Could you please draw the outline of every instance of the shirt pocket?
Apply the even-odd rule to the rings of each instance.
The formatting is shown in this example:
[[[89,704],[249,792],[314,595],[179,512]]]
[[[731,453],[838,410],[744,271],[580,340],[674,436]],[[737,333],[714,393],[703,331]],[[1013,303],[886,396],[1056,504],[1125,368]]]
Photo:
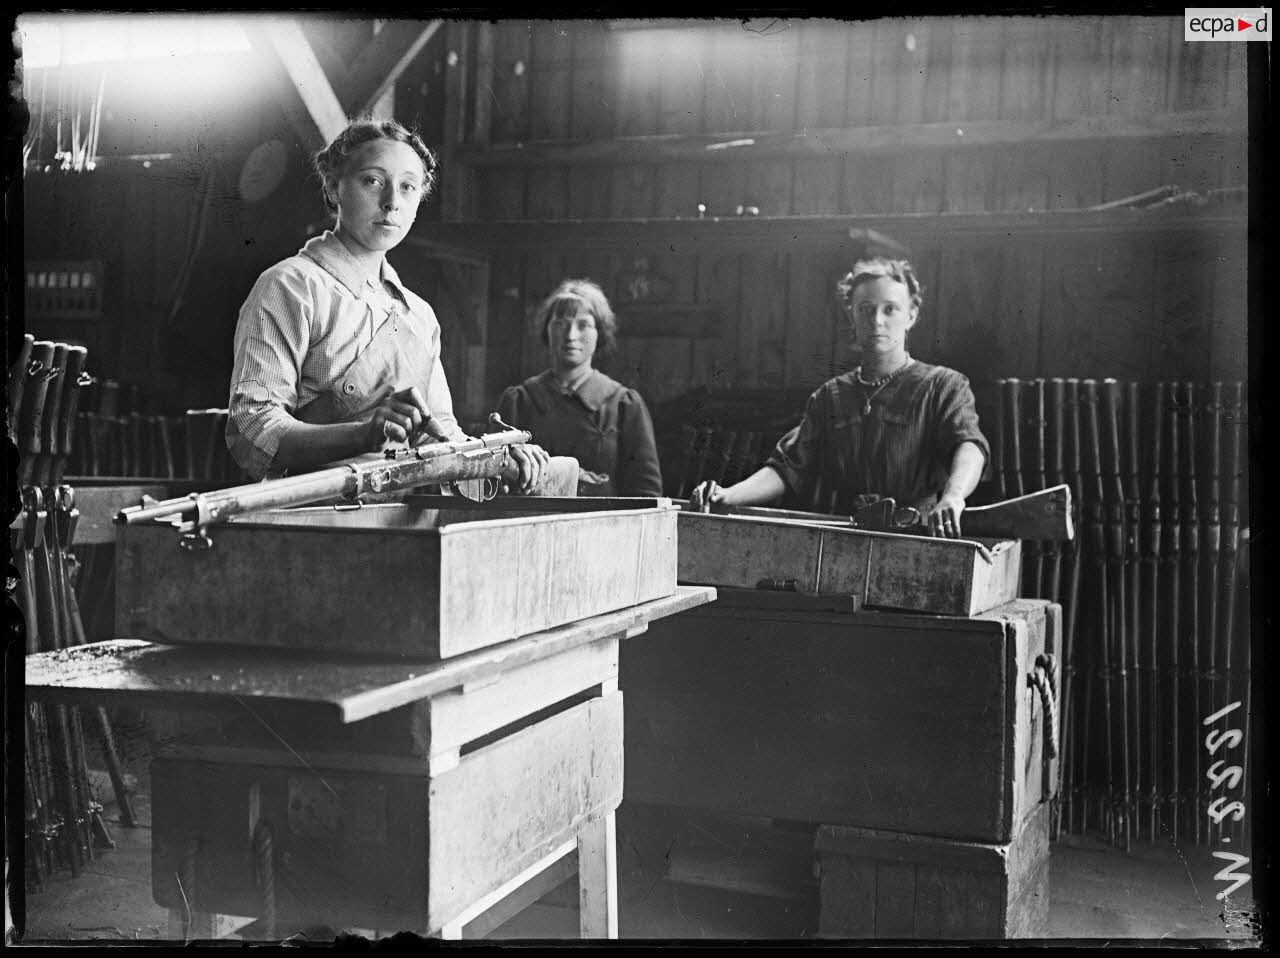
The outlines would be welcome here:
[[[886,425],[886,429],[892,428],[901,429],[908,429],[918,417],[913,415],[908,411],[889,409],[885,409],[881,411],[880,417]]]

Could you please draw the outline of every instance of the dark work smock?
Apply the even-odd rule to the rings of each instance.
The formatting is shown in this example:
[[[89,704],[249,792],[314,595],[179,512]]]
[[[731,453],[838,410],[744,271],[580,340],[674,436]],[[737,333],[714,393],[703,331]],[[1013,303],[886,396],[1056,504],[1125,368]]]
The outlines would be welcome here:
[[[801,423],[781,439],[766,464],[778,471],[786,484],[790,507],[817,511],[849,513],[857,495],[870,494],[892,497],[900,505],[930,506],[947,481],[955,450],[961,442],[970,441],[978,445],[990,464],[990,446],[979,428],[973,395],[966,377],[952,369],[915,361],[894,380],[876,392],[857,383],[853,371],[824,382],[808,399]],[[865,400],[872,393],[870,414],[864,414]]]
[[[662,481],[651,419],[640,394],[594,369],[576,391],[566,389],[549,369],[503,392],[498,405],[499,415],[512,426],[532,432],[534,441],[552,455],[576,457],[582,469],[609,477],[604,484],[582,482],[578,490],[581,495],[662,496]]]

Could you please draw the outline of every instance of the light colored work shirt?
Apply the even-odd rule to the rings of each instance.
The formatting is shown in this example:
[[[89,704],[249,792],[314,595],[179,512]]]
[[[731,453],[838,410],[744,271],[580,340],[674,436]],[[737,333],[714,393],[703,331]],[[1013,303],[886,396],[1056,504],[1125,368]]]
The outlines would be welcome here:
[[[308,241],[298,254],[270,267],[259,277],[240,310],[235,336],[226,441],[235,460],[255,479],[282,473],[274,461],[282,435],[299,424],[295,412],[317,399],[338,400],[343,413],[326,421],[347,421],[363,417],[380,402],[382,389],[419,385],[434,417],[454,439],[466,438],[454,416],[450,392],[440,358],[440,325],[430,305],[401,284],[394,268],[384,260],[379,281],[365,275],[335,234],[329,231]],[[373,353],[357,362],[377,336],[377,370],[368,370]],[[388,348],[388,322],[397,328]],[[394,348],[396,341],[412,346],[408,349]]]

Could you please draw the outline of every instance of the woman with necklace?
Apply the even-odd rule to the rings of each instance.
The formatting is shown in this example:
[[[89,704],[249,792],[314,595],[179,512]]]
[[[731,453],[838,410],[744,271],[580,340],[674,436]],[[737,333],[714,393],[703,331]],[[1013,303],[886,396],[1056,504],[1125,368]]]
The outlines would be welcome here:
[[[378,449],[388,442],[405,442],[422,427],[441,440],[459,441],[466,438],[453,413],[451,395],[440,359],[440,326],[431,307],[403,285],[385,256],[404,239],[435,180],[436,160],[419,136],[393,120],[352,122],[313,159],[326,205],[336,216],[335,228],[309,240],[297,254],[267,269],[259,278],[239,312],[226,439],[234,459],[254,478],[273,478]],[[512,446],[512,455],[520,469],[519,491],[538,489],[549,457],[538,445]]]
[[[966,378],[954,370],[913,360],[906,348],[907,333],[916,323],[922,299],[918,280],[908,262],[879,257],[858,262],[838,286],[862,359],[860,366],[823,384],[809,397],[801,423],[781,439],[763,468],[735,485],[723,488],[711,481],[700,484],[691,498],[695,506],[771,504],[787,494],[804,509],[850,514],[865,497],[887,497],[920,510],[934,536],[960,537],[962,511],[981,478],[990,454],[988,443],[979,428],[974,399]]]
[[[550,368],[503,392],[498,404],[499,415],[509,424],[532,431],[551,454],[576,457],[581,468],[578,490],[580,495],[654,497],[662,495],[662,482],[651,419],[641,395],[593,368],[594,357],[607,354],[613,347],[617,320],[601,287],[587,279],[571,279],[563,281],[542,303],[535,317],[549,355]]]

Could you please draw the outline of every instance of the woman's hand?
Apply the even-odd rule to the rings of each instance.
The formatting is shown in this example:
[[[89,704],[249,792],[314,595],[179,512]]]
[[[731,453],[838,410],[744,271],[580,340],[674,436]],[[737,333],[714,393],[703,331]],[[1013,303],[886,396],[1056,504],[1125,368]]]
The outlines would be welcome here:
[[[692,507],[699,512],[709,512],[712,506],[722,503],[725,497],[725,488],[721,486],[714,480],[706,480],[699,484],[691,491],[689,500]]]
[[[509,447],[512,458],[519,468],[519,493],[527,494],[537,487],[547,466],[550,457],[543,448],[535,444],[529,443],[513,445]]]
[[[367,432],[368,448],[380,449],[385,439],[395,442],[407,442],[409,438],[430,416],[430,412],[420,390],[415,386],[386,395],[372,413],[368,423]]]
[[[960,516],[965,507],[965,499],[957,495],[944,492],[939,498],[936,504],[927,517],[930,534],[936,537],[959,538],[961,534],[960,521]]]

